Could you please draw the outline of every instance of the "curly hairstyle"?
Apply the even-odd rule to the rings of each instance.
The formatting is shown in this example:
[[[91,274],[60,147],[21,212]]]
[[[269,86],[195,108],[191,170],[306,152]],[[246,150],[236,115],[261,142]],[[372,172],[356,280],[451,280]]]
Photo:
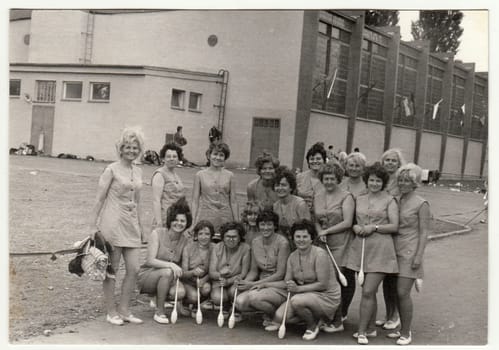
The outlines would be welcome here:
[[[161,159],[164,159],[166,154],[167,149],[168,150],[172,150],[176,152],[179,160],[183,159],[183,149],[174,143],[167,143],[169,144],[165,144],[160,151],[159,155]]]
[[[194,226],[193,233],[193,241],[197,241],[199,232],[200,231],[205,228],[208,228],[210,232],[210,238],[214,237],[215,231],[213,224],[210,221],[206,220],[201,220]]]
[[[220,228],[220,233],[222,241],[223,240],[227,231],[231,230],[236,230],[238,233],[240,238],[240,242],[244,242],[244,240],[246,233],[245,229],[242,223],[234,221],[230,221],[232,222],[227,222],[223,224]]]
[[[367,185],[370,175],[374,175],[382,180],[382,191],[386,186],[389,180],[390,175],[389,175],[387,171],[384,167],[380,162],[375,162],[375,163],[365,168],[364,174],[363,175],[363,179],[366,184]]]
[[[279,166],[276,170],[276,175],[274,179],[274,189],[277,184],[279,184],[283,177],[284,178],[288,181],[288,182],[291,188],[293,194],[296,190],[297,186],[296,177],[293,171],[292,171],[288,168],[285,166]]]
[[[291,238],[292,236],[294,241],[294,233],[299,230],[306,230],[310,235],[313,242],[316,238],[318,234],[314,224],[313,225],[312,221],[305,219],[303,219],[296,222],[291,226],[290,230]]]
[[[397,157],[398,161],[398,167],[402,167],[401,166],[406,164],[406,161],[403,155],[401,150],[397,148],[391,148],[393,149],[389,149],[383,153],[380,159],[382,165],[384,164],[384,160],[390,155],[394,154]]]
[[[324,175],[329,174],[330,174],[334,175],[336,179],[338,184],[342,181],[345,172],[344,170],[340,164],[335,162],[330,162],[332,163],[323,164],[319,170],[318,177],[322,183]]]
[[[409,163],[400,167],[397,171],[397,179],[401,179],[400,178],[405,176],[409,178],[413,183],[415,188],[421,185],[422,171],[421,167],[413,163]]]
[[[318,153],[320,154],[324,162],[326,162],[327,158],[327,153],[322,142],[318,142],[313,145],[310,148],[307,152],[306,155],[307,164],[309,165],[309,159],[313,156]]]
[[[144,138],[143,133],[139,127],[126,127],[122,132],[119,138],[116,143],[116,149],[118,157],[121,158],[122,156],[122,150],[126,143],[131,143],[136,142],[138,145],[140,151],[138,156],[138,160],[144,151]]]
[[[257,172],[258,176],[259,175],[262,168],[265,163],[271,163],[275,169],[279,168],[280,162],[277,158],[275,158],[269,153],[265,151],[261,155],[257,157],[255,161],[255,165]]]
[[[247,216],[251,213],[255,213],[259,215],[263,209],[260,203],[256,201],[248,201],[244,210],[242,211],[241,216],[241,220],[243,224],[248,224],[248,221]]]
[[[212,142],[206,152],[207,157],[209,160],[209,157],[214,151],[223,153],[225,157],[225,160],[229,159],[230,155],[230,150],[229,146],[225,143],[216,141],[217,142]]]
[[[277,231],[279,228],[279,217],[273,210],[269,209],[264,209],[258,216],[256,222],[258,227],[261,222],[273,222],[274,226],[274,230]]]
[[[192,214],[189,206],[185,198],[186,197],[181,197],[173,204],[168,208],[166,215],[166,226],[169,230],[171,227],[171,223],[175,220],[177,216],[182,214],[186,216],[187,224],[186,229],[192,225]]]
[[[359,152],[352,152],[346,157],[345,162],[346,163],[351,160],[357,164],[358,164],[363,168],[367,167],[366,166],[367,160],[364,154]]]

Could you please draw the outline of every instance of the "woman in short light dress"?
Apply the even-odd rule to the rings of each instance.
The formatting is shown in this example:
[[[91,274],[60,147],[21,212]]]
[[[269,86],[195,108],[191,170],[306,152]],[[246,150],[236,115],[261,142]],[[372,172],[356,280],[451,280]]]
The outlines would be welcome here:
[[[248,201],[256,201],[264,208],[272,207],[273,203],[277,200],[277,196],[274,190],[274,182],[275,172],[279,165],[280,161],[267,152],[263,152],[263,154],[257,157],[255,164],[256,170],[259,177],[249,182],[247,186],[247,197]]]
[[[367,161],[365,155],[358,152],[354,152],[349,154],[346,158],[345,165],[346,163],[345,171],[345,175],[340,185],[341,188],[351,193],[354,197],[354,198],[358,196],[367,192],[367,188],[365,183],[362,177],[366,166]]]
[[[206,169],[200,171],[195,175],[193,188],[192,203],[192,207],[194,223],[204,220],[210,221],[215,226],[215,233],[214,240],[219,242],[220,238],[219,230],[222,224],[227,222],[239,220],[239,215],[236,194],[236,184],[233,173],[223,168],[230,155],[230,149],[226,143],[211,143],[207,152],[210,162],[210,166]]]
[[[127,322],[140,324],[142,320],[132,315],[129,309],[130,302],[136,283],[137,275],[140,265],[140,257],[141,237],[143,231],[139,215],[140,194],[142,185],[142,170],[133,163],[139,158],[144,149],[143,134],[137,129],[125,128],[122,133],[116,147],[120,160],[107,166],[100,177],[95,204],[91,216],[91,222],[100,230],[106,241],[114,247],[109,258],[114,271],[118,271],[122,255],[125,263],[125,275],[121,289],[120,303],[117,309],[114,301],[115,285],[115,276],[108,275],[103,283],[104,297],[107,312],[106,321],[114,325],[122,325]]]
[[[322,164],[326,163],[327,157],[327,153],[324,147],[321,143],[316,143],[310,147],[306,155],[307,164],[309,169],[300,173],[296,176],[297,188],[297,195],[305,200],[312,213],[314,195],[319,191],[323,190],[322,185],[318,177],[319,170]]]
[[[399,272],[397,282],[397,287],[401,325],[400,332],[395,332],[394,337],[399,336],[396,343],[403,346],[412,343],[411,325],[413,313],[413,305],[410,293],[416,279],[423,278],[423,257],[430,229],[430,225],[431,215],[428,202],[414,192],[421,183],[421,168],[413,163],[410,163],[399,168],[398,173],[398,185],[401,196],[399,203],[400,219],[399,234],[394,237],[395,246],[399,268]]]
[[[160,152],[160,157],[164,159],[164,166],[155,170],[152,176],[153,219],[152,229],[159,227],[165,227],[166,223],[166,212],[169,207],[179,199],[185,195],[185,188],[180,178],[176,172],[176,168],[183,156],[182,148],[173,143],[169,143],[164,146]]]
[[[361,271],[362,254],[363,256],[363,270],[365,278],[362,288],[362,294],[360,306],[360,316],[358,332],[354,334],[360,344],[368,344],[368,337],[376,336],[375,320],[377,305],[376,295],[379,285],[387,274],[399,273],[392,235],[397,232],[399,220],[398,206],[395,199],[384,189],[388,181],[388,174],[379,162],[367,167],[364,174],[364,179],[367,183],[368,193],[356,198],[356,223],[353,227],[354,235],[346,254],[346,267],[357,272]],[[364,255],[362,253],[362,243],[365,239]]]

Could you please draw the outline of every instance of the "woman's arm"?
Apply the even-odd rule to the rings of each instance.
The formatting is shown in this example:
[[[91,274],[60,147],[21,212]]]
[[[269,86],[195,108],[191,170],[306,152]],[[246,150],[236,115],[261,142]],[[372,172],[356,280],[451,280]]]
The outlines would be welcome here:
[[[300,293],[317,291],[318,292],[325,291],[328,286],[328,282],[330,275],[330,271],[331,265],[325,252],[321,250],[316,259],[314,264],[314,268],[316,272],[317,281],[307,284],[297,286],[296,292]]]
[[[311,215],[309,207],[306,201],[304,200],[302,201],[300,201],[296,208],[297,210],[298,219],[300,220],[303,219],[311,220]]]
[[[239,213],[237,199],[237,192],[236,183],[234,179],[234,175],[230,172],[230,205],[234,221],[239,221]]]
[[[418,213],[419,221],[419,235],[418,244],[415,256],[412,263],[412,268],[415,269],[419,268],[422,262],[424,252],[428,237],[430,229],[430,225],[431,215],[429,208],[429,204],[425,201],[421,206]]]
[[[201,185],[199,172],[195,175],[194,179],[193,190],[191,206],[193,218],[193,222],[192,226],[195,226],[197,223],[197,219],[199,206],[199,202],[201,191]]]
[[[220,272],[217,271],[218,259],[218,257],[216,253],[218,246],[216,246],[212,249],[210,257],[209,270],[209,276],[211,280],[219,280],[221,276]]]
[[[91,217],[90,222],[92,226],[98,226],[98,220],[108,192],[113,179],[113,174],[111,169],[108,166],[101,175],[99,179],[97,193],[94,205],[91,213]]]
[[[159,247],[159,238],[157,230],[152,230],[149,241],[147,247],[147,253],[146,262],[147,266],[159,269],[164,268],[170,268],[174,273],[176,277],[180,277],[182,274],[182,268],[176,264],[172,262],[165,261],[157,258],[157,255]]]
[[[393,198],[388,205],[387,212],[388,210],[388,217],[389,223],[380,225],[371,224],[363,226],[364,234],[360,236],[367,236],[375,232],[385,234],[392,234],[397,233],[399,225],[399,211],[397,202]],[[377,225],[377,230],[376,228]]]
[[[140,231],[141,239],[142,243],[146,243],[147,240],[144,234],[144,231],[141,219],[142,215],[141,214],[140,208],[142,207],[140,202],[141,198],[141,191],[142,190],[138,189],[135,191],[135,195],[137,206],[137,218]],[[140,183],[142,183],[142,169],[137,167],[139,171]]]
[[[163,177],[160,173],[156,173],[152,179],[152,194],[153,214],[157,227],[162,227],[163,218],[161,216],[161,199],[165,182]]]
[[[253,181],[250,181],[247,186],[247,199],[248,201],[252,201],[256,200],[256,196],[253,184]]]
[[[237,280],[241,280],[245,278],[248,273],[250,266],[251,259],[250,258],[250,248],[246,249],[242,257],[241,262],[241,272],[238,274],[227,279],[227,285],[231,285]]]
[[[257,288],[264,288],[273,287],[281,289],[287,289],[287,286],[286,281],[289,281],[294,279],[291,264],[289,256],[286,263],[286,271],[285,275],[284,280],[269,282],[264,282],[259,284]]]
[[[350,194],[348,197],[346,197],[342,204],[343,221],[340,222],[324,230],[318,231],[320,236],[339,233],[343,232],[351,227],[352,227],[355,206],[353,198]]]

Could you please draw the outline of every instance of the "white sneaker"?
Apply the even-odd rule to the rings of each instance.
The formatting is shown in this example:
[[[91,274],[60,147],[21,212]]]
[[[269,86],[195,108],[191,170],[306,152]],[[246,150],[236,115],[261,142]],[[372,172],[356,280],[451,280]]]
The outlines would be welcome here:
[[[318,325],[312,330],[308,330],[308,328],[302,337],[302,339],[307,340],[314,340],[317,336],[318,335],[320,326]]]
[[[374,330],[370,332],[366,332],[366,337],[375,337],[377,336],[377,332],[378,331]],[[358,338],[358,332],[356,332],[352,335],[354,338]]]
[[[276,331],[280,328],[280,324],[276,323],[272,321],[271,322],[271,323],[265,327],[265,331]]]
[[[319,328],[323,331],[327,333],[332,333],[344,331],[344,327],[343,324],[337,327],[332,324],[332,323],[330,324],[324,324]]]
[[[168,324],[169,322],[169,321],[166,315],[162,314],[163,315],[158,315],[156,312],[153,317],[154,321],[161,324]]]
[[[409,345],[412,341],[412,335],[410,331],[408,337],[400,336],[398,340],[395,342],[399,345]]]

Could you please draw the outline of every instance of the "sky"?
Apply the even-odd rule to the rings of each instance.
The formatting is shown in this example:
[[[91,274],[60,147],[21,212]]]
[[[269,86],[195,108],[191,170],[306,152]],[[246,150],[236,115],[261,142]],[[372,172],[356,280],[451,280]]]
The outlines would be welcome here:
[[[464,29],[461,39],[461,43],[459,47],[458,52],[455,58],[467,62],[476,62],[475,71],[488,71],[488,11],[482,11],[477,10],[473,11],[463,11],[463,19],[460,26]],[[399,11],[399,25],[401,29],[402,40],[409,41],[413,40],[411,33],[411,21],[417,20],[419,15],[419,11]]]

